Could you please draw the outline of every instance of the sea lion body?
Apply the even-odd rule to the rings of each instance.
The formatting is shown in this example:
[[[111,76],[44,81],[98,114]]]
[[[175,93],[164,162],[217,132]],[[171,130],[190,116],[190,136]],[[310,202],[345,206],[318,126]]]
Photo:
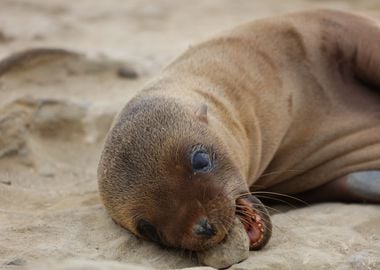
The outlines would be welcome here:
[[[124,107],[108,136],[99,166],[99,188],[104,203],[114,220],[138,235],[143,236],[136,227],[139,219],[148,221],[143,231],[163,239],[153,239],[166,245],[196,250],[215,245],[223,239],[236,213],[245,224],[253,248],[261,248],[270,238],[270,220],[256,201],[238,199],[254,190],[267,190],[287,194],[295,194],[309,191],[356,172],[380,169],[380,29],[375,20],[337,11],[321,10],[284,15],[274,18],[258,20],[238,27],[191,48],[166,68]],[[200,152],[208,157],[199,161],[211,166],[205,171],[194,171],[194,156]],[[193,236],[199,232],[205,232],[205,228],[211,228],[205,236]],[[254,211],[248,212],[247,205]]]

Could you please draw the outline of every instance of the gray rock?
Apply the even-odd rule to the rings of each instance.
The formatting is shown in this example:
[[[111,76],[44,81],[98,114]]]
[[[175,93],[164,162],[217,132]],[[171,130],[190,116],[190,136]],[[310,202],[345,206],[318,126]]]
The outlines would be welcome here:
[[[26,264],[26,261],[24,259],[20,258],[15,258],[13,259],[7,263],[5,264],[7,265],[22,266]]]
[[[132,66],[124,65],[118,69],[118,76],[122,78],[133,79],[134,79],[138,78],[138,74],[137,72]]]

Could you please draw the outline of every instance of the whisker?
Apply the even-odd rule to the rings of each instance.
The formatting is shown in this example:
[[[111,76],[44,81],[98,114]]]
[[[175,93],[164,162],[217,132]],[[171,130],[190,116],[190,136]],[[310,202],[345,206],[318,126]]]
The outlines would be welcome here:
[[[279,214],[283,213],[283,212],[273,207],[265,206],[264,205],[265,208],[273,211],[277,213],[281,213]]]
[[[271,232],[272,234],[272,229],[264,222],[265,223],[261,223],[265,230],[267,230]],[[250,222],[249,221],[245,223],[247,223],[249,226]],[[278,228],[278,226],[274,226],[277,228]],[[279,228],[279,229],[283,231],[283,230]],[[243,220],[242,223],[244,223]]]
[[[244,223],[248,224],[251,222],[249,220],[244,217],[246,216],[241,216],[239,217],[243,224]]]
[[[278,193],[277,192],[263,191],[254,191],[256,192],[251,192],[252,195],[263,194],[269,194],[273,195],[280,196],[292,199],[301,203],[307,206],[309,206],[309,204],[303,200],[300,199],[296,197],[290,195]]]
[[[228,235],[228,231],[224,225],[222,224],[221,223],[222,228],[224,231],[226,235]]]
[[[288,202],[288,201],[273,197],[262,195],[255,195],[256,197],[261,198],[277,201],[285,204],[293,208],[294,209],[295,209],[298,207],[294,205]],[[269,205],[268,207],[267,205],[266,207],[270,209]]]
[[[269,222],[269,214],[265,211],[261,209],[259,209],[263,207],[266,208],[268,207],[261,204],[253,203],[252,202],[252,206],[256,206],[253,210],[255,212],[261,213],[260,217],[267,222]],[[249,214],[252,210],[249,206],[247,206],[237,205],[236,208],[237,208],[236,211],[245,211],[243,212]],[[268,216],[268,219],[265,217]]]
[[[261,213],[264,215],[260,215],[260,218],[264,221],[263,226],[265,226],[266,227],[269,222],[270,224],[270,220],[266,218],[266,213],[259,209],[255,209],[253,210]],[[299,222],[293,218],[292,218],[288,216],[284,216],[288,219],[292,222],[293,222],[298,225],[299,225]],[[278,213],[282,213],[281,211],[275,208],[267,206],[263,206],[266,208],[268,208]],[[271,223],[273,227],[275,227],[281,231],[284,232],[286,231],[284,230],[280,227],[275,224]],[[244,215],[246,212],[247,211],[237,210],[236,211]]]
[[[254,211],[260,211],[262,213],[267,215],[268,214],[264,211],[258,208],[266,208],[269,207],[260,203],[256,203],[252,202],[251,203],[252,206],[256,206],[257,208],[254,208]],[[252,208],[251,207],[247,205],[243,205],[237,204],[236,207],[237,208],[244,210],[252,210]]]

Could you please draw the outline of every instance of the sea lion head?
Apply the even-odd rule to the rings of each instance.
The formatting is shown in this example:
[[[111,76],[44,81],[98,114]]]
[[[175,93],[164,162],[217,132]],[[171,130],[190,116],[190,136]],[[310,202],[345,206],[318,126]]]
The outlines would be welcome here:
[[[209,248],[224,240],[237,213],[247,229],[248,236],[255,241],[250,246],[256,248],[265,245],[270,235],[270,227],[269,216],[263,207],[257,207],[257,201],[252,200],[245,182],[241,174],[230,158],[217,133],[210,128],[207,119],[207,106],[203,104],[196,108],[184,106],[170,97],[137,97],[131,100],[122,111],[108,135],[100,161],[98,171],[99,188],[102,200],[114,221],[138,236],[158,243],[162,245],[196,251]],[[250,212],[250,208],[258,211]]]

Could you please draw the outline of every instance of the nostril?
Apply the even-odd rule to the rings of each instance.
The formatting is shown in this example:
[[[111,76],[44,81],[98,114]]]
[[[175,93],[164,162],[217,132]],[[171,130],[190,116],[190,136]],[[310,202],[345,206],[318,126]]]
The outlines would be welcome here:
[[[195,233],[198,235],[202,236],[211,237],[215,235],[216,234],[216,230],[215,229],[209,222],[206,218],[202,218],[195,226]]]

